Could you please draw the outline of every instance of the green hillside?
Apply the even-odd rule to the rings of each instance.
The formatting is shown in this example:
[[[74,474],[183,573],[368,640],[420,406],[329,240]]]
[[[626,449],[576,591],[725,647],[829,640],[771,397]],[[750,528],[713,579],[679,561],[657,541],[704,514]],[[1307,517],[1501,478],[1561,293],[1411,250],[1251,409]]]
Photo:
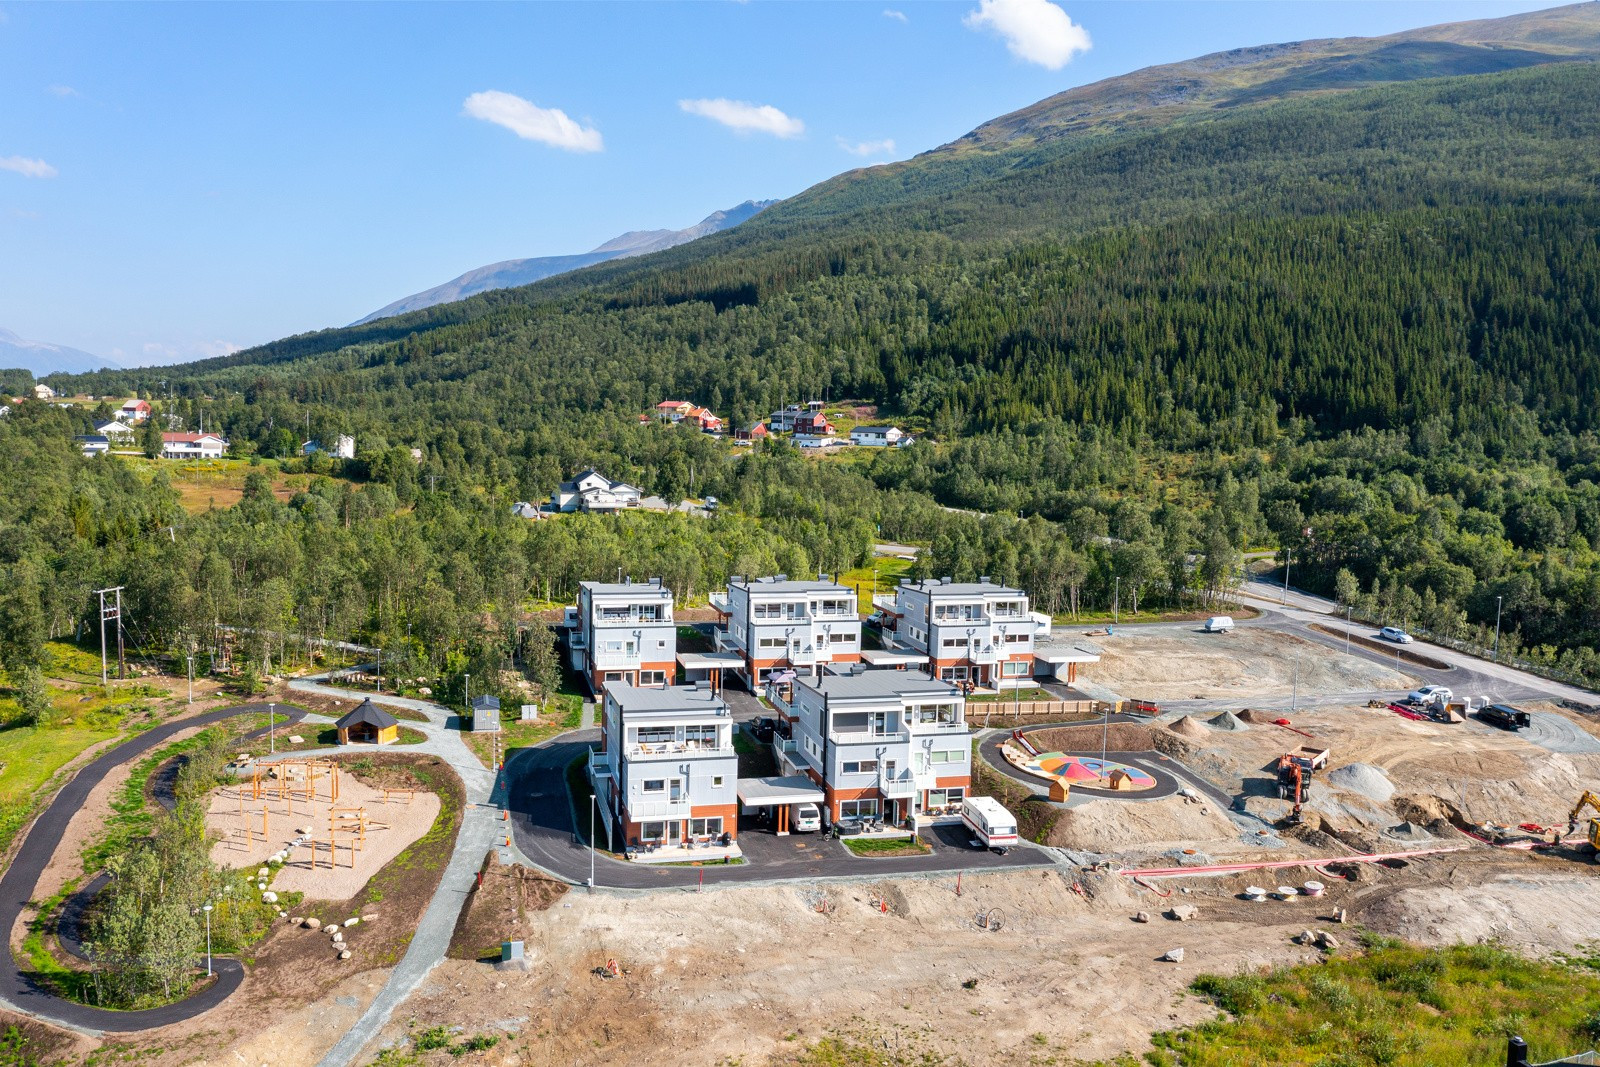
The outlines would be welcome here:
[[[445,588],[459,582],[466,523],[518,558],[514,578],[459,586],[460,603],[505,609],[510,587],[562,594],[589,567],[671,570],[686,589],[783,560],[789,572],[859,564],[872,535],[932,541],[932,569],[1020,580],[1054,610],[1101,602],[1115,573],[1168,605],[1205,602],[1247,547],[1290,544],[1309,584],[1343,588],[1371,614],[1470,639],[1503,598],[1513,643],[1571,671],[1599,673],[1600,426],[1600,65],[1577,59],[1467,77],[1432,79],[1206,111],[1178,122],[941,153],[835,178],[726,234],[655,255],[359,327],[294,338],[185,369],[171,411],[221,429],[245,450],[283,451],[290,426],[356,432],[363,459],[350,473],[382,484],[395,505],[428,501],[413,517],[418,582],[437,564]],[[822,393],[865,400],[933,432],[918,448],[845,465],[808,463],[781,450],[741,460],[709,438],[636,425],[636,415],[664,396],[687,396],[745,424],[781,402]],[[506,502],[541,497],[560,475],[591,462],[667,495],[703,487],[753,525],[707,538],[705,526],[570,534],[501,530]],[[379,632],[429,608],[421,585],[396,607],[372,608],[349,632]],[[340,496],[332,489],[285,507],[295,523],[324,523]],[[297,584],[312,571],[284,564],[284,612],[302,620]],[[73,383],[97,394],[128,389],[132,375],[98,374]],[[284,520],[267,499],[216,525]],[[1017,514],[987,521],[941,511],[934,503]],[[354,572],[362,571],[360,531],[344,536]],[[195,559],[180,582],[206,596]],[[442,477],[448,502],[421,489]],[[425,449],[420,469],[403,448]]]

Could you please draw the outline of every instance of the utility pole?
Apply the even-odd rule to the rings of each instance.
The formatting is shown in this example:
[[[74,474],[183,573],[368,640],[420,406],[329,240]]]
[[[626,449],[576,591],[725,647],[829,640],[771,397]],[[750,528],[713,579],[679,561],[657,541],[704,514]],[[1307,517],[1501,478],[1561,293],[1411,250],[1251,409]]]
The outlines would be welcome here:
[[[1498,663],[1498,646],[1500,638],[1502,609],[1503,603],[1503,596],[1497,596],[1496,629],[1492,658]]]
[[[1351,615],[1351,605],[1347,604],[1346,609],[1346,629],[1345,652],[1349,654]]]
[[[1285,607],[1287,603],[1287,595],[1289,588],[1289,580],[1290,568],[1292,564],[1292,548],[1286,548],[1286,559],[1283,593],[1281,602]]]
[[[124,587],[117,586],[92,591],[99,597],[99,607],[102,660],[102,686],[108,685],[108,659],[105,623],[114,619],[117,623],[116,641],[119,679],[123,676],[124,657],[121,618],[121,593]],[[114,602],[108,607],[106,600],[107,594],[114,594]]]
[[[1114,576],[1115,581],[1114,592],[1114,625],[1120,625],[1120,575]]]
[[[589,841],[591,854],[591,873],[588,885],[589,890],[592,894],[595,883],[596,873],[596,861],[595,818],[598,805],[598,796],[591,792],[591,812]]]
[[[188,678],[188,704],[192,705],[193,699],[193,655],[191,654],[186,656],[188,666],[187,670]]]

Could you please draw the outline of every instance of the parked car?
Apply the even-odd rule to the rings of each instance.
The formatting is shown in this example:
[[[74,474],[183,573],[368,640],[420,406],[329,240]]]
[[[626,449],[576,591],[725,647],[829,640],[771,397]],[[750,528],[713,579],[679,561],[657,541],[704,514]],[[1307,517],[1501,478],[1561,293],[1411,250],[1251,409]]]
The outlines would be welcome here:
[[[1385,626],[1380,631],[1380,636],[1387,640],[1402,644],[1408,644],[1413,642],[1414,638],[1401,628],[1392,626]]]
[[[1203,631],[1210,633],[1221,633],[1230,631],[1234,628],[1235,624],[1232,616],[1210,616],[1203,625]]]
[[[753,731],[757,740],[762,743],[769,743],[773,740],[775,731],[775,721],[769,717],[763,717],[755,720],[753,724]]]
[[[1426,685],[1407,694],[1406,702],[1410,704],[1419,704],[1448,703],[1454,696],[1450,688],[1440,685]]]
[[[961,822],[972,834],[979,847],[1004,855],[1011,848],[1018,844],[1017,819],[993,797],[978,796],[965,798],[961,811]]]
[[[1529,713],[1504,704],[1491,704],[1480,709],[1478,713],[1481,720],[1505,730],[1515,731],[1532,725]]]
[[[815,832],[821,829],[821,820],[819,808],[814,803],[799,804],[795,809],[791,828],[796,832]]]

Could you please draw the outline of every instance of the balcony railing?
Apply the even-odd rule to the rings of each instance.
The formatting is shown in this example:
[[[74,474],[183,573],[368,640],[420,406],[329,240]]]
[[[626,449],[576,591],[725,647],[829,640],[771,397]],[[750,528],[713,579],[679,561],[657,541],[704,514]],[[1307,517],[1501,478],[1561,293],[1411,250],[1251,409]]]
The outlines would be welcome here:
[[[653,800],[645,799],[632,801],[626,805],[628,814],[635,822],[642,819],[685,818],[691,815],[692,805],[688,797],[675,800]]]
[[[884,776],[880,779],[879,788],[885,797],[892,799],[903,799],[912,797],[919,791],[919,787],[913,775],[909,772],[903,772],[893,777]]]
[[[652,743],[629,745],[625,750],[629,759],[634,760],[664,759],[731,755],[735,751],[732,746],[721,746],[691,742],[674,742],[670,743]]]
[[[868,744],[904,742],[908,739],[907,734],[899,730],[891,732],[877,732],[869,731],[847,732],[837,732],[832,735],[832,740],[838,744]]]
[[[670,624],[673,620],[670,612],[666,612],[655,615],[646,615],[633,612],[623,614],[600,613],[594,617],[595,625],[604,627],[630,625],[643,625]]]
[[[912,722],[909,727],[912,733],[965,733],[970,732],[969,724],[964,721],[954,722]]]
[[[618,668],[635,669],[641,666],[642,658],[639,652],[611,651],[596,650],[592,655],[593,666],[602,669],[614,669]]]

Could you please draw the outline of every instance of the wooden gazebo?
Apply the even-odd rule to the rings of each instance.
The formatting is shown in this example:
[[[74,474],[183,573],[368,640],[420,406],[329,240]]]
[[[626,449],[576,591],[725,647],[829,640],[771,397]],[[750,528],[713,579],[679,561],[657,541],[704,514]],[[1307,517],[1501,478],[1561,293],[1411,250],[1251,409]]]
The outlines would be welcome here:
[[[366,700],[335,722],[339,745],[358,743],[387,744],[398,740],[399,722],[394,716],[376,706],[370,699]]]

